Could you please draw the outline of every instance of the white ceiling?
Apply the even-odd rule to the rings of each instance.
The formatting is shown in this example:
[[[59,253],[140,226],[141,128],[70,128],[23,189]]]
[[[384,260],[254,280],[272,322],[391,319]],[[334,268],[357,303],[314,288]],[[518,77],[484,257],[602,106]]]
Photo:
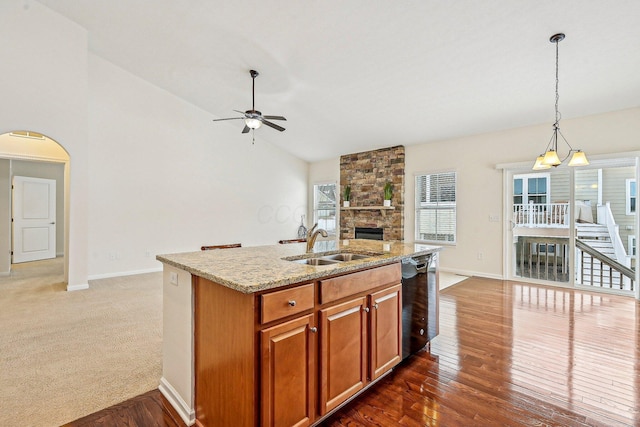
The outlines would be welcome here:
[[[261,72],[256,81],[256,108],[265,114],[286,116],[285,133],[266,127],[256,130],[256,143],[264,140],[305,160],[314,161],[392,145],[409,145],[542,123],[552,123],[554,117],[555,45],[548,38],[559,31],[568,35],[560,45],[560,110],[564,119],[640,106],[640,0],[561,0],[260,0],[39,0],[43,4],[88,29],[90,51],[211,113],[211,119],[237,116],[232,110],[246,110],[251,108],[251,68]],[[241,134],[242,120],[212,123],[211,127],[232,126],[238,129],[236,144],[251,143],[251,134]]]

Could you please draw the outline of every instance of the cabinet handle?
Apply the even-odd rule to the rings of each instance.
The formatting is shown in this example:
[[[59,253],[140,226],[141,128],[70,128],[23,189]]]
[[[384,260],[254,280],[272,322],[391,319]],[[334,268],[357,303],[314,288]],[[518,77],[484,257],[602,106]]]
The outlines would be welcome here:
[[[317,332],[317,327],[311,327],[310,330],[310,332],[315,333]]]
[[[296,302],[295,300],[291,300],[289,301],[288,302],[289,306],[294,307],[296,306]]]
[[[368,307],[364,307],[364,311],[368,313],[369,311],[370,313],[370,308]]]
[[[378,309],[378,303],[375,303],[373,307],[376,309]]]

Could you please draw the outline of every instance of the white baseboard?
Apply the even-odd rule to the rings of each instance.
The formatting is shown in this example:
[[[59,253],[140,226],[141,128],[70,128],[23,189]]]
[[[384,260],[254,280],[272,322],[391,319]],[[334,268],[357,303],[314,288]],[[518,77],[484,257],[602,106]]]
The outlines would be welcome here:
[[[109,273],[93,275],[89,276],[87,280],[95,280],[109,278],[134,275],[149,273],[160,272],[163,270],[162,267],[157,267],[155,268],[148,269],[129,271],[123,272]]]
[[[504,280],[504,276],[495,274],[490,274],[485,272],[481,272],[466,270],[440,268],[440,271],[448,273],[472,277],[473,276],[478,277],[489,278],[499,280]]]
[[[195,412],[182,398],[166,379],[163,376],[160,381],[159,389],[160,391],[178,413],[184,422],[189,426],[194,425],[196,420],[195,416]]]
[[[88,282],[84,284],[80,284],[72,285],[67,284],[67,286],[66,290],[68,291],[72,291],[85,290],[89,288]]]

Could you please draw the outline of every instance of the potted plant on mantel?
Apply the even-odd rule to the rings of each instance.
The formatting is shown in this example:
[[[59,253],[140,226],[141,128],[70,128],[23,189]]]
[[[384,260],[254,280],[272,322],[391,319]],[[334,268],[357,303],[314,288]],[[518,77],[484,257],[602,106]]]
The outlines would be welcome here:
[[[386,207],[391,206],[392,192],[393,187],[391,182],[387,181],[385,184],[384,189],[384,206]]]
[[[345,207],[349,207],[350,205],[350,201],[351,189],[350,185],[346,185],[344,188],[343,195],[343,206]]]

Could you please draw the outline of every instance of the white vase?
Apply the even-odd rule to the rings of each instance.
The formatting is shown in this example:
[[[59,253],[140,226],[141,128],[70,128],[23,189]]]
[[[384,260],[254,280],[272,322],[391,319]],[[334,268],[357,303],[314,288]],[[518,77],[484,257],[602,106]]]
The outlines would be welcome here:
[[[343,207],[349,207],[350,205],[350,201],[343,201]]]
[[[391,200],[386,200],[385,198],[383,206],[387,207],[391,206]]]

